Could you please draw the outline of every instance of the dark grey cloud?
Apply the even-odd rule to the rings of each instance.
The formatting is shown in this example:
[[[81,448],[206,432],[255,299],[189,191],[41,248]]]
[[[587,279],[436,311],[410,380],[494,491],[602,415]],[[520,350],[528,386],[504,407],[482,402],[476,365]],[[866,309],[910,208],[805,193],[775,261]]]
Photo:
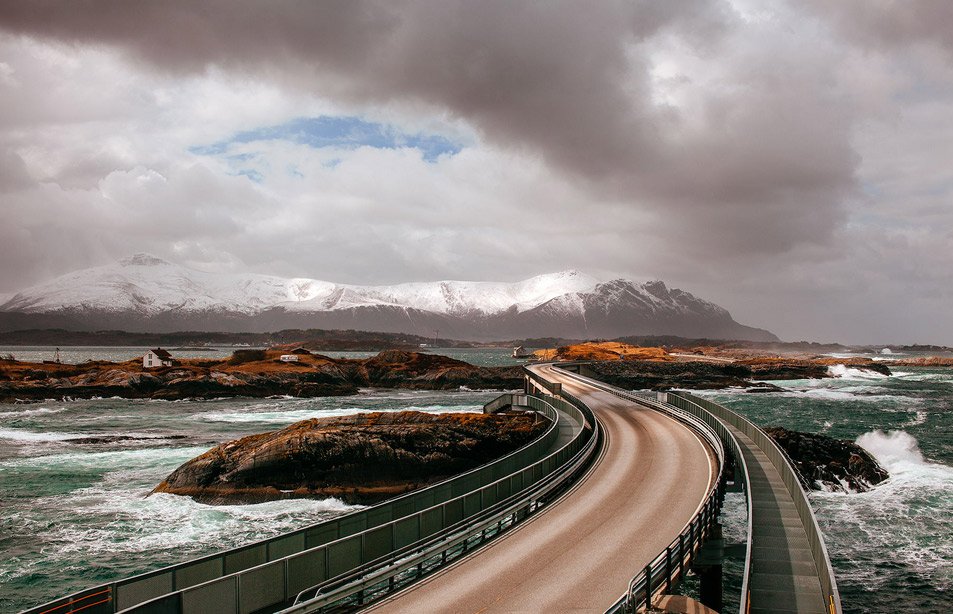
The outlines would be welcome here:
[[[953,3],[936,0],[907,0],[903,2],[872,2],[868,0],[843,0],[836,2],[821,0],[808,0],[807,4],[849,35],[875,48],[881,48],[885,45],[911,45],[934,44],[946,49],[948,53],[953,53]]]
[[[950,8],[943,2],[690,0],[580,3],[350,0],[337,2],[214,0],[40,0],[0,5],[0,293],[61,273],[144,250],[187,264],[356,283],[383,283],[440,278],[513,279],[572,266],[599,276],[656,277],[727,306],[741,320],[795,339],[914,341],[901,332],[938,330],[953,342],[945,316],[953,243],[948,162],[953,133]],[[319,151],[291,141],[234,142],[233,135],[324,113],[396,122],[409,134],[438,125],[465,136],[461,152],[438,161],[395,150]],[[228,156],[244,156],[255,182],[238,175]],[[221,155],[197,153],[196,146],[221,144]]]
[[[118,1],[4,3],[0,20],[11,31],[82,44],[106,44],[162,72],[197,73],[213,66],[275,79],[315,92],[372,103],[415,101],[441,109],[474,125],[488,141],[541,157],[553,168],[583,182],[595,193],[643,208],[670,210],[690,233],[721,231],[720,239],[745,252],[761,253],[764,234],[774,237],[773,251],[803,241],[827,241],[827,230],[840,218],[842,197],[853,188],[854,158],[847,137],[850,126],[824,60],[807,61],[781,47],[744,49],[744,24],[727,2],[712,0],[673,3],[643,2],[566,3],[494,2],[237,2],[229,0],[130,3]],[[698,109],[704,128],[698,131],[699,118],[653,99],[651,39],[671,36],[696,56],[733,54],[740,65],[724,77],[724,91],[707,91]],[[814,225],[788,223],[808,211]],[[726,222],[713,228],[709,221],[715,208]]]

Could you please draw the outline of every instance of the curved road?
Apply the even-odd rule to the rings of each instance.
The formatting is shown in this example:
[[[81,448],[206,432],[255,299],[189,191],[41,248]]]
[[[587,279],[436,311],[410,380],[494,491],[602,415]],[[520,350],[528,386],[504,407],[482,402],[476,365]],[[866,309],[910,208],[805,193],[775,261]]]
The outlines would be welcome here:
[[[505,535],[450,566],[365,610],[377,614],[473,614],[545,612],[604,613],[625,591],[630,578],[660,552],[680,533],[706,498],[717,473],[713,453],[693,431],[667,416],[586,386],[573,379],[558,375],[544,364],[533,369],[551,381],[561,381],[566,390],[588,404],[603,425],[606,436],[606,447],[587,475],[563,497]]]

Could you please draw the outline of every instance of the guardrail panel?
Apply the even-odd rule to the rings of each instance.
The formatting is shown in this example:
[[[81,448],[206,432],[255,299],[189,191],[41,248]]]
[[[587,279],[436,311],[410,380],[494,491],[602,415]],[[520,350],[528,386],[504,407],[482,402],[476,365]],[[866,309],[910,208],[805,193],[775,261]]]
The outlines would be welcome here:
[[[206,583],[184,591],[181,596],[182,614],[207,614],[213,612],[217,614],[237,614],[237,577],[226,577],[218,580]]]
[[[242,570],[261,565],[267,562],[267,544],[261,543],[259,545],[233,552],[225,556],[224,563],[224,571],[225,575],[232,574]]]
[[[328,554],[328,571],[330,578],[344,573],[361,565],[363,548],[362,546],[363,536],[359,534],[332,543],[327,546]]]
[[[263,608],[284,602],[286,598],[285,581],[285,565],[283,561],[278,561],[264,565],[239,576],[239,589],[240,601],[239,614],[251,614]]]
[[[224,558],[215,558],[202,560],[176,569],[174,575],[174,586],[175,590],[179,590],[200,584],[207,581],[220,577],[223,571]]]
[[[305,533],[294,533],[271,542],[267,543],[267,561],[274,561],[305,550]]]
[[[420,520],[420,533],[421,539],[439,532],[444,527],[442,509],[437,507],[422,511],[419,516]]]
[[[396,521],[394,525],[394,545],[395,549],[399,549],[409,545],[417,541],[421,538],[419,527],[419,517],[413,516]]]
[[[326,524],[320,524],[308,529],[305,534],[305,545],[308,549],[329,543],[339,538],[339,523],[328,523]]]
[[[366,562],[377,559],[386,555],[394,550],[394,526],[390,524],[371,529],[364,533],[364,545],[363,562]]]
[[[175,588],[173,584],[173,575],[171,571],[163,574],[148,577],[138,581],[119,586],[116,590],[116,611],[121,610],[151,599],[154,595],[172,592]]]
[[[329,579],[327,567],[327,548],[321,547],[293,556],[287,560],[289,584],[288,589],[289,595],[295,595],[308,588],[316,585]]]
[[[341,538],[356,534],[368,528],[366,514],[354,514],[342,517],[338,523],[338,531],[339,538]]]

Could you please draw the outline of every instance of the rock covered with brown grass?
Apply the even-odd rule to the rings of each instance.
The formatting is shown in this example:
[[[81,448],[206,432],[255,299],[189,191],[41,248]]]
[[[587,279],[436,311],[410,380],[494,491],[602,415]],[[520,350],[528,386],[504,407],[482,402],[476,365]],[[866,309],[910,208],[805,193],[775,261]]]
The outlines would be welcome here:
[[[281,361],[284,351],[262,350],[239,350],[231,358],[214,360],[189,359],[175,360],[172,367],[144,368],[140,358],[123,362],[91,361],[76,365],[32,363],[0,359],[0,400],[30,400],[69,397],[74,398],[107,397],[172,399],[286,395],[301,397],[329,396],[355,394],[361,387],[377,387],[444,390],[465,387],[473,389],[514,389],[522,386],[520,367],[480,367],[441,355],[389,350],[367,359],[355,360],[332,358],[304,351],[293,362]]]
[[[404,411],[372,413],[330,418],[315,418],[295,423],[278,431],[249,436],[220,445],[182,465],[159,484],[154,491],[189,496],[200,502],[214,504],[254,503],[287,498],[339,498],[348,503],[368,504],[429,484],[488,462],[529,443],[546,429],[548,423],[532,414],[484,414],[470,413],[438,414]]]

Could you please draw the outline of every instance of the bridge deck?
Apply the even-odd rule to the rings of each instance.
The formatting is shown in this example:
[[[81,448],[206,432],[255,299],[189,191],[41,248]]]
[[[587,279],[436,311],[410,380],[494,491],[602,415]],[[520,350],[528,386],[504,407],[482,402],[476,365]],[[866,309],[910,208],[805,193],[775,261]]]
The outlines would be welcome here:
[[[828,613],[807,535],[786,487],[780,475],[766,455],[751,438],[732,425],[724,423],[739,441],[749,474],[749,495],[752,501],[751,572],[749,580],[750,600],[749,614],[785,613],[822,614]]]
[[[706,497],[714,481],[712,453],[694,432],[668,417],[568,379],[562,385],[592,407],[605,429],[607,445],[590,473],[557,503],[541,511],[505,536],[443,570],[366,610],[375,614],[457,614],[461,613],[506,614],[534,612],[564,612],[602,614],[620,597],[633,573],[647,564],[679,533]],[[548,372],[545,377],[560,382],[559,374]],[[684,472],[685,466],[709,469]]]

